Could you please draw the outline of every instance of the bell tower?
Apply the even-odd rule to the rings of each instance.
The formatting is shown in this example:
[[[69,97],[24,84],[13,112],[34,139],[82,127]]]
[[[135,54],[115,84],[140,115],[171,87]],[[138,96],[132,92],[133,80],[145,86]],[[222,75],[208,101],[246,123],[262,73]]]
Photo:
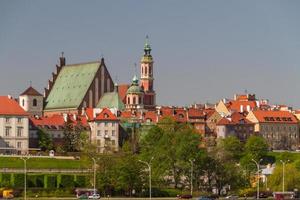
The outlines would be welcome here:
[[[149,43],[149,39],[147,35],[146,37],[146,41],[144,47],[144,55],[142,56],[141,63],[141,78],[140,85],[141,87],[144,91],[144,108],[147,109],[155,109],[156,101],[156,94],[153,88],[153,84],[154,80],[153,75],[153,59],[151,53],[151,47]]]

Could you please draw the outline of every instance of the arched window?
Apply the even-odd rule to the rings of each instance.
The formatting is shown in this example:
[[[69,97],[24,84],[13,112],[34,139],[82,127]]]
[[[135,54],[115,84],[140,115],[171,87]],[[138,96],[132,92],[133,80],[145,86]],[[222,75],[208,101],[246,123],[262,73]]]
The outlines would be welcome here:
[[[25,100],[23,98],[22,103],[23,108],[25,105]]]
[[[136,104],[136,97],[133,97],[133,104]]]
[[[149,67],[149,75],[151,75],[152,74],[151,67]]]
[[[33,106],[36,107],[37,105],[37,100],[35,99],[33,99]]]

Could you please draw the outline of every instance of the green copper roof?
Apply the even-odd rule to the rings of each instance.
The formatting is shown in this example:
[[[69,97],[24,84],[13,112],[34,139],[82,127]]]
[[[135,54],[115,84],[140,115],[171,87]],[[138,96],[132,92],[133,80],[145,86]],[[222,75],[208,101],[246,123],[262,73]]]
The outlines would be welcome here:
[[[62,68],[46,100],[46,105],[45,110],[53,109],[70,108],[78,108],[80,105],[86,93],[94,78],[96,73],[100,66],[100,62],[91,62],[93,63],[88,63],[71,65],[67,65]]]
[[[135,75],[132,80],[132,84],[131,85],[127,91],[126,95],[127,94],[138,94],[143,93],[143,92],[140,86],[139,87],[138,78],[135,76],[137,75]]]
[[[99,102],[97,106],[97,108],[115,108],[122,111],[123,110],[125,109],[125,105],[124,104],[120,98],[118,92],[110,92],[108,93],[104,93]]]

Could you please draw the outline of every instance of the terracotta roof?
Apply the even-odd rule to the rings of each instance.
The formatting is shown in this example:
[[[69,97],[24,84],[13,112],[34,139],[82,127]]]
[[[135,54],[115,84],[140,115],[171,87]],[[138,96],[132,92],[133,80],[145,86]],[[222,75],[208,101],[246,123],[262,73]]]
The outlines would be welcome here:
[[[150,119],[152,122],[157,122],[157,115],[156,111],[148,111],[144,113],[144,119],[145,121]]]
[[[28,114],[23,109],[15,100],[10,98],[7,96],[0,96],[0,115],[5,115],[22,116],[27,116]]]
[[[89,120],[93,120],[94,116],[93,118],[93,108],[86,108],[85,112],[87,117]]]
[[[38,126],[46,126],[44,125],[51,126],[63,126],[65,123],[64,119],[62,115],[53,115],[50,117],[42,117],[38,118],[32,117],[30,119],[33,124],[33,125]]]
[[[231,101],[227,104],[227,106],[229,110],[238,111],[240,112],[241,108],[242,105],[243,107],[243,111],[247,111],[247,107],[250,107],[250,110],[252,110],[257,107],[257,105],[255,101],[233,101],[235,100]]]
[[[225,118],[223,118],[216,124],[219,125],[225,125],[232,124],[230,120],[224,117]]]
[[[31,86],[25,90],[21,95],[20,93],[20,96],[24,95],[33,96],[44,96],[41,94],[36,90],[32,87]]]
[[[243,115],[244,114],[237,112],[235,112],[230,115],[232,116],[225,118],[227,117],[222,118],[217,124],[218,125],[234,125],[243,123],[246,124],[253,124],[252,122],[245,118],[247,117]]]
[[[298,123],[297,119],[296,118],[293,114],[288,111],[276,111],[256,110],[258,111],[253,111],[253,113],[259,122],[268,123],[287,123],[291,124]]]
[[[41,127],[45,126],[49,126],[49,127],[53,126],[57,127],[58,126],[64,126],[65,122],[63,115],[60,115],[56,114],[58,115],[53,115],[49,117],[38,117],[40,118],[31,117],[30,120],[34,126],[41,126]],[[88,125],[86,117],[82,116],[75,116],[78,118],[75,120],[72,115],[68,115],[68,121],[69,119],[72,123],[73,124],[77,124],[80,122],[82,125],[87,127]]]
[[[95,120],[99,120],[110,121],[118,121],[117,117],[109,110],[110,109],[105,108],[98,114],[97,113]]]
[[[123,101],[124,104],[126,101],[125,96],[126,98],[126,93],[128,89],[130,86],[131,85],[125,84],[120,84],[122,85],[118,85],[118,91],[120,99]]]
[[[192,108],[188,109],[188,117],[191,118],[201,118],[205,117],[205,114],[202,109],[201,109]]]

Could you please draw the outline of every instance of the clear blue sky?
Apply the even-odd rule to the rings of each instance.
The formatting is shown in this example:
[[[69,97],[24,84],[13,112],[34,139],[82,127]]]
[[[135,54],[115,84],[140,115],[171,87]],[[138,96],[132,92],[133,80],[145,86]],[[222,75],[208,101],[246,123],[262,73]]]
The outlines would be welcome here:
[[[270,99],[274,103],[288,104],[300,108],[300,1],[294,0],[286,1],[266,0],[248,1],[232,0],[220,1],[209,0],[205,1],[196,0],[192,1],[158,0],[151,1],[135,0],[80,1],[76,0],[50,1],[25,1],[1,0],[0,5],[0,95],[13,94],[15,97],[28,86],[31,79],[34,87],[42,91],[55,68],[60,52],[64,51],[68,63],[84,62],[98,60],[103,54],[112,77],[117,75],[120,83],[129,83],[134,73],[134,62],[138,63],[142,54],[145,35],[149,35],[155,61],[155,88],[157,92],[157,103],[165,105],[187,105],[194,102],[214,102],[224,97],[231,97],[235,93],[241,93],[246,89],[251,93],[256,93],[258,97]]]

